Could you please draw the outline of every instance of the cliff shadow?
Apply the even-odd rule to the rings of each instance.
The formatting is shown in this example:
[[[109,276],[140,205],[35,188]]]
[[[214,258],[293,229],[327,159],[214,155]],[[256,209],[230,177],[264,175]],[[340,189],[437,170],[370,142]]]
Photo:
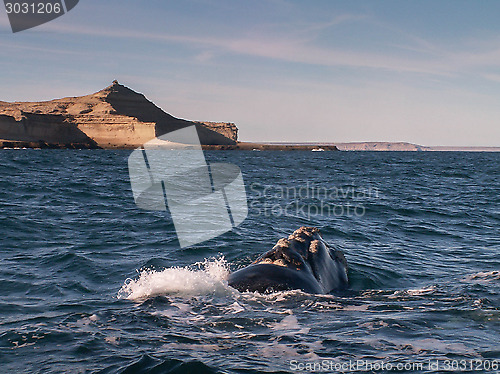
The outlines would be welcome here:
[[[113,108],[116,112],[112,114],[123,115],[136,118],[142,122],[155,122],[155,136],[159,137],[167,133],[189,126],[195,125],[202,145],[232,145],[237,143],[235,141],[225,136],[198,123],[174,117],[167,113],[150,101],[143,95],[135,92],[122,85],[115,84],[105,99]]]

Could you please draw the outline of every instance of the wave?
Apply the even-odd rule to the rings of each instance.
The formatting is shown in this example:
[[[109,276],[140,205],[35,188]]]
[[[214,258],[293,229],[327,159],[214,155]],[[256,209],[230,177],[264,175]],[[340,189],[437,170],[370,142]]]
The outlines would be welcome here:
[[[227,284],[227,279],[229,275],[229,266],[224,257],[204,259],[204,262],[195,263],[193,266],[168,268],[161,271],[157,271],[153,269],[144,269],[140,271],[139,278],[135,280],[128,278],[118,293],[118,299],[139,300],[157,296],[173,294],[191,295],[224,294],[230,292],[229,286]]]

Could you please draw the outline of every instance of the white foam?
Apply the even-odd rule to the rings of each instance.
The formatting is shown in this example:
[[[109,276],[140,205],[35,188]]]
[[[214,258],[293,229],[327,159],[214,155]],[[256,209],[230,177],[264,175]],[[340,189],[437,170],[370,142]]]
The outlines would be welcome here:
[[[139,300],[161,295],[177,294],[186,295],[200,295],[229,292],[229,288],[227,285],[227,280],[229,273],[229,268],[225,259],[222,257],[207,259],[201,263],[197,263],[190,267],[179,267],[169,268],[159,271],[148,269],[141,270],[138,280],[127,279],[118,294],[118,298],[133,300]]]
[[[401,296],[419,296],[431,294],[436,290],[436,288],[433,284],[432,286],[425,287],[412,289],[394,291],[394,293],[389,295],[388,294],[388,298],[393,299],[398,298]],[[377,292],[373,293],[374,292],[370,292],[370,294],[376,294]],[[382,293],[379,290],[379,293],[384,294]]]
[[[496,281],[500,280],[500,271],[492,271],[488,272],[479,272],[468,276],[464,279],[465,281],[480,282],[485,282]]]
[[[431,286],[427,287],[413,289],[410,289],[406,290],[406,293],[411,296],[420,296],[429,294],[434,292],[436,288],[435,286]]]

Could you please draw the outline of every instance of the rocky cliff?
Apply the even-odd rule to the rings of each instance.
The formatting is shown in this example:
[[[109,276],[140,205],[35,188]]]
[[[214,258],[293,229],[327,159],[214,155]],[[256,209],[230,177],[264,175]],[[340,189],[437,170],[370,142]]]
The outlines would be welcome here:
[[[238,140],[238,129],[234,123],[218,122],[207,122],[197,121],[195,122],[199,123],[204,126],[225,136],[230,139],[231,139],[236,143]]]
[[[14,103],[0,102],[0,140],[32,142],[42,142],[56,144],[80,144],[85,147],[94,146],[105,148],[135,148],[154,138],[171,131],[192,125],[196,126],[201,143],[205,145],[234,145],[237,140],[237,129],[235,125],[227,123],[194,122],[176,118],[167,113],[140,94],[114,81],[111,86],[88,96],[63,98],[45,102],[18,102]]]

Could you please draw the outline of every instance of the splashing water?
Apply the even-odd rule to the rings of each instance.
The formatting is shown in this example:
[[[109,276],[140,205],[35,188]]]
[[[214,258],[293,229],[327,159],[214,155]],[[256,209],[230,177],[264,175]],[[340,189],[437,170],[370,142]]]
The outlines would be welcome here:
[[[227,284],[227,280],[229,273],[229,267],[224,257],[206,259],[202,262],[195,263],[193,266],[168,268],[161,271],[157,271],[152,269],[144,269],[140,271],[139,278],[135,280],[128,278],[118,293],[118,298],[132,300],[139,300],[160,295],[179,294],[187,295],[222,294],[230,292]]]

